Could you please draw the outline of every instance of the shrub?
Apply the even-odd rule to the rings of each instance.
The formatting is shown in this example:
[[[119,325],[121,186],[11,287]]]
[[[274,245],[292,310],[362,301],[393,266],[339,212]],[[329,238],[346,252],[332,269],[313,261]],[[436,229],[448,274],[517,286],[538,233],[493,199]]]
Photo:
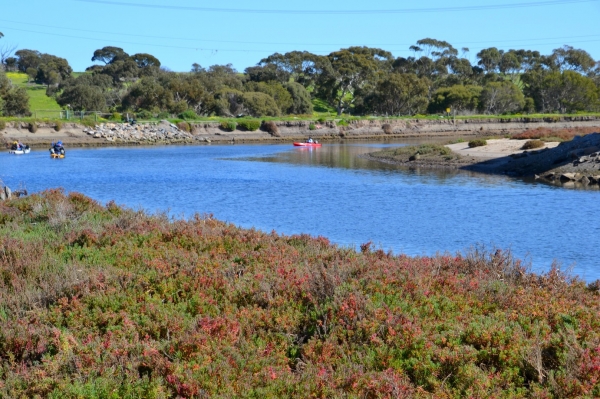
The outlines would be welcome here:
[[[194,110],[189,109],[179,114],[178,117],[185,120],[196,120],[198,117]]]
[[[343,119],[338,122],[337,123],[338,126],[348,126],[349,124],[347,120],[346,120]]]
[[[157,118],[163,120],[161,119],[166,119],[170,117],[170,114],[168,112],[164,111],[158,113]]]
[[[4,130],[6,127],[6,122],[4,120],[0,120],[0,130]]]
[[[477,139],[469,141],[468,145],[470,149],[471,148],[478,147],[487,145],[487,141],[484,139]]]
[[[191,130],[191,126],[188,122],[184,121],[181,121],[176,124],[176,125],[179,129],[186,132],[190,132]]]
[[[392,126],[391,125],[386,123],[382,125],[382,128],[385,134],[392,134],[393,132]]]
[[[62,129],[62,123],[61,121],[57,121],[55,124],[54,129],[57,133],[58,132]]]
[[[136,117],[139,119],[145,120],[152,119],[154,116],[152,112],[146,110],[142,110],[136,113]]]
[[[236,130],[237,126],[237,123],[233,121],[222,121],[221,124],[222,129],[232,132],[232,131]]]
[[[110,117],[111,120],[117,121],[121,121],[122,119],[122,114],[118,112],[113,112]]]
[[[30,124],[29,122],[28,128],[29,132],[34,133],[37,131],[38,127],[36,123],[35,122],[31,122]]]
[[[267,132],[276,137],[280,137],[279,131],[278,127],[275,122],[271,121],[264,121],[262,125],[262,129]]]
[[[525,142],[521,148],[523,150],[527,150],[539,148],[544,147],[545,143],[543,141],[539,140],[530,140],[526,142]]]
[[[314,123],[310,123],[312,124],[309,124],[309,130],[316,130],[316,125]]]
[[[326,121],[327,120],[323,117],[321,117],[317,119],[317,122],[321,123],[325,123]]]
[[[261,124],[261,122],[257,120],[242,120],[238,122],[238,126],[245,130],[250,131],[255,131],[259,129]]]

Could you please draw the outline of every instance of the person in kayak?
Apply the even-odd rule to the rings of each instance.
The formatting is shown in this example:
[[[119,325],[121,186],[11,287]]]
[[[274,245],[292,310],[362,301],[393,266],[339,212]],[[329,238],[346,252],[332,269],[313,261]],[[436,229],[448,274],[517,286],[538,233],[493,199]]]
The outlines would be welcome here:
[[[312,137],[309,136],[308,141],[307,139],[307,143],[313,143],[313,141]]]
[[[52,145],[50,149],[51,154],[57,154],[64,155],[65,153],[65,149],[64,149],[62,141],[59,141],[55,143],[52,143]]]

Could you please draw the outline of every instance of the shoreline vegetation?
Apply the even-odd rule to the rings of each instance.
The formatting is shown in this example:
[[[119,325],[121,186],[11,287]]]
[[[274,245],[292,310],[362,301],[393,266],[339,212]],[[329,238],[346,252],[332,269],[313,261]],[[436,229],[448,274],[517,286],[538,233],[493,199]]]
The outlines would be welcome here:
[[[545,274],[532,274],[528,266],[504,250],[473,248],[465,254],[441,254],[430,257],[395,256],[364,242],[359,251],[330,244],[326,238],[303,235],[288,236],[240,228],[201,214],[184,221],[132,210],[109,203],[104,206],[81,194],[50,190],[0,203],[0,395],[8,397],[287,397],[460,398],[465,397],[560,398],[600,396],[600,362],[599,281],[587,284],[553,264]]]

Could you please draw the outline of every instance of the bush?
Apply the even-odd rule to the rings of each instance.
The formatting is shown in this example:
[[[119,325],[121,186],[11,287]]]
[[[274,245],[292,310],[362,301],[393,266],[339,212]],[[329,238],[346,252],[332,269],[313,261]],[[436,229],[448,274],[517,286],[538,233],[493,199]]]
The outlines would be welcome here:
[[[310,123],[309,126],[309,130],[316,130],[316,125],[314,123]]]
[[[227,131],[233,132],[232,131],[236,130],[237,126],[237,123],[233,121],[222,121],[221,124],[221,128]]]
[[[190,124],[187,122],[185,121],[181,121],[176,124],[176,126],[181,130],[187,132],[191,132],[192,129]]]
[[[275,122],[271,121],[264,121],[262,125],[262,129],[267,132],[276,137],[280,137],[279,131],[278,127]]]
[[[169,112],[163,111],[159,113],[158,112],[157,118],[163,120],[161,119],[166,119],[170,117],[170,116]]]
[[[178,117],[185,120],[194,120],[198,119],[198,115],[193,110],[189,109],[179,114]]]
[[[487,145],[487,141],[484,139],[476,139],[468,142],[469,149],[470,148],[471,148],[483,146]]]
[[[36,123],[34,122],[30,123],[29,122],[28,128],[29,132],[34,133],[37,131],[38,127]]]
[[[317,119],[317,122],[320,123],[325,123],[326,121],[327,120],[323,117],[321,117]]]
[[[144,120],[152,119],[154,116],[152,112],[146,110],[142,110],[136,113],[136,117],[139,119]]]
[[[122,114],[118,112],[113,112],[110,117],[111,120],[117,121],[121,121],[122,119]]]
[[[261,122],[256,120],[242,120],[238,122],[238,126],[245,130],[250,131],[255,131],[259,129],[261,124]]]
[[[58,132],[62,129],[62,123],[61,121],[57,121],[55,124],[54,129],[57,133]]]
[[[523,150],[527,150],[539,148],[544,147],[545,143],[543,141],[539,140],[530,140],[526,142],[525,142],[521,148]]]
[[[337,123],[338,126],[348,126],[349,124],[347,120],[346,120],[343,119],[338,122]]]
[[[382,125],[382,128],[385,134],[392,134],[393,132],[392,126],[391,125],[386,123]]]
[[[0,120],[0,130],[4,130],[6,127],[6,122],[4,120]]]

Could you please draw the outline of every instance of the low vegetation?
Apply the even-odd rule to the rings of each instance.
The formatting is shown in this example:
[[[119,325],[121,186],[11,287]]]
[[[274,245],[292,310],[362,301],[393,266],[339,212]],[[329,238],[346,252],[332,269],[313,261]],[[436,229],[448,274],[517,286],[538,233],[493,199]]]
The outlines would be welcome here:
[[[431,144],[424,144],[417,146],[406,146],[383,150],[368,154],[371,157],[386,160],[394,161],[402,163],[408,161],[412,161],[417,160],[425,162],[431,162],[435,163],[439,162],[460,161],[462,157],[459,155],[453,152],[447,147],[443,145]]]
[[[539,140],[529,140],[525,142],[521,148],[523,150],[527,150],[541,148],[545,146],[545,144],[543,141]]]
[[[536,139],[544,141],[558,141],[560,142],[572,140],[575,136],[581,136],[599,131],[597,127],[580,127],[572,128],[554,129],[542,127],[526,130],[524,132],[510,136],[513,139],[525,139],[529,140]]]
[[[488,145],[487,144],[487,140],[483,139],[473,139],[475,140],[470,140],[468,143],[468,147],[471,148],[479,147]]]
[[[600,393],[600,302],[597,282],[589,285],[560,271],[555,264],[544,274],[531,274],[527,265],[504,251],[488,252],[475,248],[466,254],[409,257],[387,253],[366,242],[358,251],[329,244],[326,238],[303,235],[287,236],[239,228],[204,215],[182,220],[121,208],[112,203],[103,206],[80,194],[53,190],[0,204],[0,397],[178,397],[301,398],[318,397],[397,398],[532,397],[555,398],[597,397]]]

